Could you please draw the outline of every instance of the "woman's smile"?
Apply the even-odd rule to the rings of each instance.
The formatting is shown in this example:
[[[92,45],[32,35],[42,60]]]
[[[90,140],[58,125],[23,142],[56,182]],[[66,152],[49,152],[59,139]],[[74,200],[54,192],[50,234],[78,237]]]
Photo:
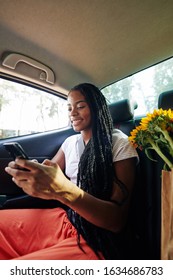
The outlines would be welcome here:
[[[74,127],[80,125],[82,123],[82,119],[74,119],[76,120],[72,120],[71,122]]]

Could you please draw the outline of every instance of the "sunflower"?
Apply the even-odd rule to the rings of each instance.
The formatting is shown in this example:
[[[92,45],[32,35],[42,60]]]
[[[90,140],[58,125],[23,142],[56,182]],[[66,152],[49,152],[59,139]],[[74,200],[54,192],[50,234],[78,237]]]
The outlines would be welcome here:
[[[165,163],[164,168],[167,170],[173,168],[173,112],[171,109],[167,110],[159,109],[155,109],[152,113],[148,113],[145,118],[142,119],[139,125],[134,129],[130,132],[129,140],[134,147],[140,149],[140,150],[144,149],[147,156],[152,160],[150,153],[150,150],[155,150],[158,155],[163,159]]]

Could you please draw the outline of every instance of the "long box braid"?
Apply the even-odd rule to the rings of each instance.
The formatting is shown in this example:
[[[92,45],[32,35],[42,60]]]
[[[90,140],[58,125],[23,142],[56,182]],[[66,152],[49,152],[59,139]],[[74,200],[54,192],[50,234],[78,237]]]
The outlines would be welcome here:
[[[113,169],[112,150],[112,141],[113,125],[112,120],[106,100],[100,90],[95,86],[89,83],[79,84],[70,90],[77,90],[81,92],[85,98],[91,110],[92,128],[92,137],[86,146],[84,151],[81,156],[78,168],[77,185],[86,192],[100,199],[109,200],[112,192],[113,181],[115,177]],[[95,252],[99,256],[100,251],[106,259],[111,259],[116,257],[117,253],[117,248],[115,245],[114,233],[93,225],[70,208],[68,211],[68,216],[70,220],[76,228],[78,233],[78,244],[81,249],[80,242],[80,236],[81,234],[88,244]]]

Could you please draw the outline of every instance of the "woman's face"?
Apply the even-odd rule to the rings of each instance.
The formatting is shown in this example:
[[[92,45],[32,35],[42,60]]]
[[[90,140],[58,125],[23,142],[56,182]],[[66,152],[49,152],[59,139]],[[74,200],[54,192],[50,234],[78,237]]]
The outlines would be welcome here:
[[[71,90],[68,96],[67,102],[68,100],[68,107],[69,117],[74,130],[78,132],[85,131],[91,131],[91,112],[89,107],[86,101],[84,96],[82,95],[80,91],[76,90]]]

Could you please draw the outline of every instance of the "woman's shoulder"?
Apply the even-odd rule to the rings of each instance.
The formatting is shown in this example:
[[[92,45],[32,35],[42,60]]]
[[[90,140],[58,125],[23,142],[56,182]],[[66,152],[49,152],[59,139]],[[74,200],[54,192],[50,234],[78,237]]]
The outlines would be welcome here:
[[[128,136],[120,130],[118,129],[114,129],[112,134],[113,142],[118,141],[116,140],[126,139],[127,141],[128,137]]]
[[[75,144],[78,140],[79,139],[81,138],[81,134],[76,134],[72,135],[66,138],[63,143],[62,145],[62,149],[63,148],[66,146],[70,144],[74,145],[74,142]]]
[[[122,160],[133,157],[137,157],[138,159],[138,155],[136,150],[131,144],[128,139],[128,136],[124,133],[118,129],[115,129],[113,132],[112,138],[113,144],[113,161],[117,161]]]
[[[81,139],[81,134],[79,133],[72,135],[68,137],[67,137],[65,141],[69,141],[74,140],[74,141],[79,139],[80,137]]]

